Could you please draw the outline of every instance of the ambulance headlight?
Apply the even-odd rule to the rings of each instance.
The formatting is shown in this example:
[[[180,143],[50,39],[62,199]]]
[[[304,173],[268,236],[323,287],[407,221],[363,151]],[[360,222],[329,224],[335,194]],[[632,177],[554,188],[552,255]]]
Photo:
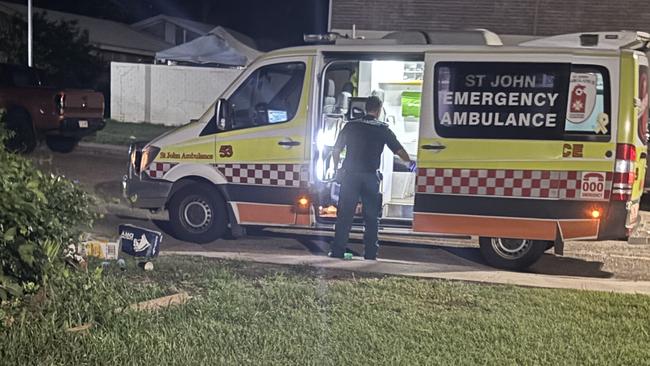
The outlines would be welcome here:
[[[140,170],[141,172],[145,171],[150,164],[154,161],[160,151],[160,148],[151,145],[147,145],[143,150],[141,159]]]

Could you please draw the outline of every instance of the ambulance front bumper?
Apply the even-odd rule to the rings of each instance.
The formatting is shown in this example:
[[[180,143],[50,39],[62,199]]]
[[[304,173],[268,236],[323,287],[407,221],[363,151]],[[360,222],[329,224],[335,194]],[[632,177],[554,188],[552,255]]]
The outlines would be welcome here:
[[[133,207],[148,209],[164,209],[166,205],[169,195],[172,189],[173,183],[171,182],[158,179],[154,180],[147,177],[143,174],[142,178],[137,176],[124,175],[122,182],[123,196],[130,202]]]
[[[142,173],[136,167],[140,166],[141,151],[143,144],[137,143],[131,145],[129,149],[129,161],[127,169],[127,174],[123,176],[122,183],[123,196],[130,202],[133,207],[156,210],[165,208],[170,193],[172,189],[173,183],[162,179],[153,179]]]

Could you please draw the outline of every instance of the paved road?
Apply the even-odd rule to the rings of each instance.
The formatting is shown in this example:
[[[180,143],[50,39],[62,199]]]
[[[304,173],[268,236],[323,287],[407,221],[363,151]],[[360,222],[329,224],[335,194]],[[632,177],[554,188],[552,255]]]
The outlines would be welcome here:
[[[121,178],[125,171],[127,161],[126,154],[122,156],[99,151],[91,153],[86,150],[65,154],[52,153],[44,149],[40,149],[32,155],[33,161],[43,169],[67,176],[104,200],[108,208],[106,216],[97,222],[93,231],[95,236],[113,239],[117,236],[117,227],[121,222],[166,231],[165,222],[143,218],[142,212],[130,212],[121,198]],[[566,255],[560,258],[547,253],[530,271],[536,273],[560,276],[577,276],[597,278],[612,278],[643,280],[650,280],[650,245],[631,245],[624,242],[606,241],[602,242],[568,242],[565,247]],[[331,233],[326,232],[299,231],[276,229],[250,229],[246,237],[235,240],[217,240],[204,246],[180,241],[166,234],[163,241],[163,251],[210,251],[285,254],[289,255],[324,256]],[[478,251],[476,241],[471,239],[429,238],[416,238],[400,236],[382,236],[381,257],[397,260],[420,261],[443,265],[463,266],[469,270],[485,268]],[[352,249],[357,253],[363,253],[359,235],[353,235]]]

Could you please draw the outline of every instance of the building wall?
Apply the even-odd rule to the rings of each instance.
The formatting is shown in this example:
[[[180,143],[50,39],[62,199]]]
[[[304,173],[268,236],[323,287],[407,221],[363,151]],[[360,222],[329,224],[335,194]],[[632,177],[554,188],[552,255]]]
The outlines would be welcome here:
[[[486,28],[499,34],[547,35],[588,31],[617,30],[650,30],[650,7],[646,1],[638,0],[621,0],[617,1],[605,0],[472,0],[332,0],[332,12],[331,27],[338,29],[351,29],[353,23],[358,29],[377,30],[448,30],[468,28]]]
[[[138,64],[112,62],[111,67],[111,118],[122,122],[145,122],[175,126],[186,124],[192,119],[200,117],[225,89],[242,71],[238,69],[229,69],[194,67]]]

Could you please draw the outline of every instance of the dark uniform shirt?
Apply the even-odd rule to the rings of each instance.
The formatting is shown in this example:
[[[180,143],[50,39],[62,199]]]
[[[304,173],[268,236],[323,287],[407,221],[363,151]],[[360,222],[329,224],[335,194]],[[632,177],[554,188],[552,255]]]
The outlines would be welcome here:
[[[381,155],[385,144],[394,153],[404,149],[397,139],[394,133],[389,129],[387,124],[377,121],[373,116],[367,116],[360,120],[355,120],[348,122],[339,135],[335,144],[335,149],[342,150],[346,147],[346,154],[342,168],[348,171],[361,172],[374,172],[379,170]]]

